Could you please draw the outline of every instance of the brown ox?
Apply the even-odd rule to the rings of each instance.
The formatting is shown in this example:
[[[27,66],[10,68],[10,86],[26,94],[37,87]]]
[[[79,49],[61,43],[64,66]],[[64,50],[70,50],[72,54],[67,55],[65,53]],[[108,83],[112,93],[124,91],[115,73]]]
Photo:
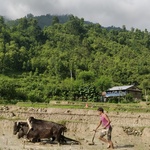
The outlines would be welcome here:
[[[64,138],[63,137],[65,136],[61,135],[65,133],[64,132],[68,129],[65,126],[57,123],[43,120],[36,119],[33,117],[29,117],[29,119],[27,119],[27,121],[29,128],[27,135],[28,140],[29,139],[31,138],[31,134],[32,132],[32,136],[36,137],[36,139],[39,138],[39,139],[48,137],[55,138],[58,142],[59,143],[64,142]]]
[[[31,117],[26,121],[28,122],[15,122],[14,124],[13,133],[15,136],[18,132],[18,138],[21,138],[25,136],[26,138],[32,140],[30,141],[35,142],[40,141],[40,139],[52,139],[53,142],[55,139],[60,143],[65,141],[64,138],[64,136],[62,134],[66,131],[66,127],[60,124],[53,122],[41,120],[36,119],[32,117]]]

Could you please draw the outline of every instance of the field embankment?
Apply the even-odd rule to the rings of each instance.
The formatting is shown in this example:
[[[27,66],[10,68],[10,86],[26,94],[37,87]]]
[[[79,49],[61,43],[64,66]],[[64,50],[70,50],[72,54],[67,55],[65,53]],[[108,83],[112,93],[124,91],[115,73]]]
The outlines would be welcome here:
[[[97,114],[96,107],[88,103],[88,108],[79,109],[73,109],[67,105],[68,106],[59,104],[53,106],[53,108],[45,107],[33,107],[11,106],[0,106],[0,149],[18,150],[23,149],[29,149],[46,150],[50,149],[57,150],[78,150],[82,149],[87,150],[106,149],[106,145],[99,141],[98,138],[99,133],[96,134],[95,142],[97,144],[89,147],[88,142],[92,142],[91,141],[93,134],[92,130],[96,128],[99,118]],[[107,112],[112,122],[113,130],[112,136],[115,147],[119,150],[150,150],[150,141],[149,143],[150,135],[150,113],[148,112],[120,111],[114,111],[119,109],[114,104],[110,104],[114,110],[110,111],[109,106],[109,104],[103,105],[106,109],[107,107]],[[66,136],[72,138],[81,142],[81,145],[65,145],[59,146],[55,144],[53,145],[51,144],[41,145],[38,143],[35,144],[31,143],[24,143],[14,135],[12,134],[13,126],[14,121],[18,121],[22,120],[24,121],[31,116],[41,119],[53,121],[65,124],[68,129]],[[145,106],[141,106],[141,108],[148,110],[148,108],[145,104]]]

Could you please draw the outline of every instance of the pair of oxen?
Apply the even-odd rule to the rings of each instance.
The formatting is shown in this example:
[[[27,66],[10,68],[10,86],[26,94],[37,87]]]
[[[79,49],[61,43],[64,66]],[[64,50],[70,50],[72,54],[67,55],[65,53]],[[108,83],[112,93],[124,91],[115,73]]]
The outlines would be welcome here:
[[[67,130],[67,129],[64,125],[53,122],[42,120],[36,119],[33,117],[29,117],[27,120],[27,122],[15,122],[14,125],[13,130],[13,134],[16,135],[17,133],[18,138],[26,137],[28,139],[32,142],[38,142],[42,140],[40,139],[51,139],[52,141],[56,140],[59,144],[65,142],[64,137],[64,132],[68,131]]]

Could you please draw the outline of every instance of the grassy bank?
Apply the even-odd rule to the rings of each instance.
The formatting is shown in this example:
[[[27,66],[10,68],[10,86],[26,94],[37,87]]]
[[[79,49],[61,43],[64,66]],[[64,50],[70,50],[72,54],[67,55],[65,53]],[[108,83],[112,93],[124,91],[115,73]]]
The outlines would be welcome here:
[[[88,102],[87,103],[83,102],[61,101],[52,101],[49,103],[38,103],[24,102],[20,102],[15,105],[22,107],[26,107],[43,108],[53,108],[76,109],[85,109],[94,110],[101,106],[102,107],[107,111],[111,112],[115,111],[116,112],[145,112],[150,112],[150,106],[146,103],[145,102],[139,103],[129,103],[125,104],[119,103],[118,104],[112,103],[104,103]]]

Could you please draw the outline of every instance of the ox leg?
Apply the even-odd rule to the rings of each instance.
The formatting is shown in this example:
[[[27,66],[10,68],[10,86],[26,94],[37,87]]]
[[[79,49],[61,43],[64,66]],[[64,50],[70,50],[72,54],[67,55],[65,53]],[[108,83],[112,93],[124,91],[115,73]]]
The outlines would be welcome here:
[[[57,140],[59,145],[61,145],[62,141],[61,143],[61,135],[57,135]]]
[[[36,142],[40,142],[42,140],[40,140],[38,135],[37,135],[33,137],[31,141],[31,142],[35,143]]]
[[[62,136],[61,134],[61,138],[60,139],[62,143],[66,143],[66,141],[63,134]]]
[[[50,139],[52,142],[55,141],[55,137],[53,135]]]
[[[38,139],[36,137],[32,139],[31,142],[36,143],[34,142],[38,142]]]

